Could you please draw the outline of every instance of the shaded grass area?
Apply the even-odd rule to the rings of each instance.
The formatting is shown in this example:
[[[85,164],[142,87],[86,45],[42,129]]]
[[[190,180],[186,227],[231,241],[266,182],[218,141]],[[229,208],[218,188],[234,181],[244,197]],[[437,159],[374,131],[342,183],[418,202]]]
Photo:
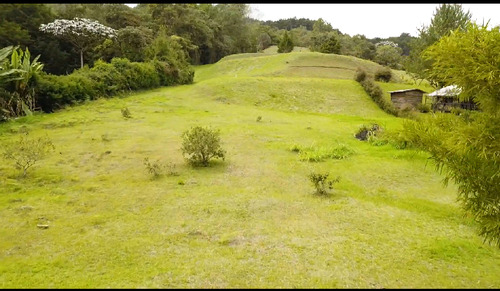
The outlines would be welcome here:
[[[444,188],[427,154],[411,150],[398,150],[389,145],[375,146],[356,140],[354,134],[359,125],[377,122],[388,130],[400,127],[401,120],[383,113],[349,80],[254,77],[221,77],[213,76],[192,85],[159,89],[112,100],[103,99],[52,114],[27,117],[0,126],[0,145],[27,131],[30,136],[50,136],[57,149],[23,179],[7,160],[0,158],[0,286],[6,288],[366,288],[494,288],[500,285],[500,250],[482,243],[470,218],[464,216],[457,202],[455,185]],[[227,151],[227,159],[206,168],[192,168],[183,160],[180,149],[182,132],[199,123],[220,128],[223,148]],[[289,148],[295,144],[317,148],[336,148],[340,143],[354,151],[344,159],[327,158],[318,162],[303,161]],[[312,170],[328,172],[341,178],[329,197],[316,197],[307,176]],[[144,157],[175,163],[179,175],[151,179],[143,164]],[[120,110],[128,107],[133,118],[123,118]],[[37,228],[40,223],[49,225],[48,229]],[[274,99],[269,93],[280,95]]]

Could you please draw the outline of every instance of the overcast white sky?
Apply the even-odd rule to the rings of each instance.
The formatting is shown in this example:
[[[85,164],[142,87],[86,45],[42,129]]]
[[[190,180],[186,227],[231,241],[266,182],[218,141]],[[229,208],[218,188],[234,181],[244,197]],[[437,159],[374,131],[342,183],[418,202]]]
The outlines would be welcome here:
[[[418,36],[417,29],[422,27],[422,25],[429,25],[435,11],[439,4],[250,4],[252,11],[250,17],[260,20],[276,20],[296,17],[314,20],[321,18],[342,32],[351,35],[362,34],[369,38],[381,37],[379,38],[396,37],[405,32],[413,36]],[[473,20],[480,24],[490,20],[490,27],[500,25],[500,4],[461,4],[464,11],[470,11]]]
[[[418,29],[425,25],[429,25],[435,11],[440,4],[269,4],[249,4],[251,8],[251,12],[250,17],[260,20],[276,20],[296,17],[297,18],[307,18],[313,20],[321,18],[343,33],[351,35],[362,34],[369,38],[381,37],[380,38],[396,37],[405,32],[413,36],[418,36]],[[500,4],[462,4],[463,9],[470,12],[473,20],[480,24],[490,20],[490,27],[500,25]],[[126,4],[132,6],[134,6],[138,4]]]

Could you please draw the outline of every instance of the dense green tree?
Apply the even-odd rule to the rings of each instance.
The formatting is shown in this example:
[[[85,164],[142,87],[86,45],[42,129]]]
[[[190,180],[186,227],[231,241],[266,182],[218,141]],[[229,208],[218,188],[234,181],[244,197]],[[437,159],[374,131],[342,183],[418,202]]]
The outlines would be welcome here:
[[[411,48],[410,49],[410,44],[412,40],[416,39],[417,38],[413,37],[408,33],[403,33],[398,37],[390,37],[386,39],[389,41],[391,41],[397,44],[402,50],[402,55],[407,56],[409,55]]]
[[[142,26],[136,27],[128,26],[124,28],[119,30],[118,29],[116,40],[113,40],[118,44],[121,57],[124,57],[132,61],[140,62],[145,60],[145,52],[148,47],[151,43],[153,39],[153,32],[152,30]]]
[[[313,27],[313,32],[316,33],[327,33],[333,31],[332,25],[321,18],[320,18],[314,22]]]
[[[0,47],[12,45],[20,45],[22,49],[28,47],[33,55],[40,55],[40,62],[45,64],[44,69],[48,72],[59,74],[69,71],[78,66],[73,60],[73,55],[72,47],[69,43],[55,39],[52,36],[41,33],[38,29],[40,24],[47,23],[54,20],[56,16],[52,10],[45,4],[2,4],[0,11]]]
[[[316,20],[313,26],[313,30],[311,36],[311,42],[310,49],[313,51],[323,52],[330,53],[330,49],[333,49],[337,51],[337,53],[340,52],[340,39],[342,35],[338,30],[332,28],[331,24],[327,23],[322,18],[318,18],[320,19]],[[335,42],[338,44],[338,51],[337,46]],[[330,48],[330,44],[332,45]]]
[[[429,79],[426,73],[432,66],[431,62],[423,59],[421,55],[423,51],[441,38],[441,37],[449,35],[452,31],[458,29],[463,31],[470,22],[471,16],[469,12],[465,12],[460,4],[442,4],[435,10],[430,26],[424,26],[419,29],[419,37],[410,41],[410,53],[404,65],[406,71],[412,75],[416,79],[428,79],[434,86],[441,87],[444,83],[438,79]]]
[[[430,116],[425,120],[406,124],[405,129],[414,144],[430,152],[439,169],[446,173],[446,180],[453,180],[458,186],[458,197],[465,210],[475,218],[479,225],[479,232],[486,240],[494,243],[500,247],[500,142],[500,72],[500,27],[489,29],[485,26],[480,27],[475,24],[469,24],[466,31],[460,28],[442,38],[424,51],[423,56],[426,60],[431,60],[433,65],[428,74],[443,81],[445,85],[456,84],[461,90],[460,99],[465,100],[473,97],[479,105],[481,112],[466,112],[459,116],[448,114],[437,114]]]
[[[402,51],[398,46],[394,46],[385,44],[386,45],[377,45],[376,50],[374,61],[384,66],[390,67],[394,69],[401,69],[402,67],[401,63],[403,58],[401,57]]]
[[[258,40],[257,49],[259,51],[265,50],[267,48],[271,46],[272,42],[272,40],[268,33],[262,32],[259,36]]]
[[[268,26],[273,27],[279,30],[285,30],[289,31],[302,26],[303,27],[308,31],[312,31],[315,21],[310,19],[302,18],[297,19],[295,16],[294,18],[282,19],[275,21],[267,21],[263,22],[263,24]]]
[[[211,46],[214,35],[214,31],[210,25],[209,15],[196,4],[148,4],[148,8],[154,22],[153,30],[158,31],[159,27],[162,26],[166,28],[169,35],[177,35],[189,40],[194,45],[192,50],[189,52],[191,61],[194,65],[200,63],[201,50],[210,48]]]
[[[285,31],[283,35],[281,40],[278,45],[278,53],[287,53],[292,51],[294,47],[294,44],[292,39],[289,35],[287,31]]]
[[[355,35],[352,37],[346,34],[339,36],[340,48],[340,54],[344,55],[348,55],[369,60],[373,60],[375,53],[376,48],[374,44],[368,39],[363,35]]]
[[[322,43],[320,48],[320,52],[324,53],[335,54],[339,54],[340,50],[340,43],[336,36],[332,34],[330,34],[326,40]]]
[[[76,47],[80,52],[81,68],[83,68],[84,64],[83,52],[94,47],[106,38],[112,38],[116,36],[116,31],[109,27],[103,25],[96,21],[80,18],[76,18],[72,20],[59,19],[47,24],[40,24],[40,31],[55,35],[56,37],[60,37],[68,41]]]
[[[159,33],[152,41],[150,45],[146,48],[145,52],[146,60],[157,60],[166,62],[174,67],[178,68],[182,68],[187,66],[189,62],[189,56],[188,51],[193,50],[186,47],[191,45],[190,41],[186,39],[179,36],[173,35],[172,36],[168,35],[167,29],[164,27],[160,27]]]
[[[292,39],[293,37],[294,43],[295,45],[301,47],[310,47],[311,45],[311,41],[312,31],[307,29],[305,26],[299,26],[301,27],[291,29],[290,32]]]

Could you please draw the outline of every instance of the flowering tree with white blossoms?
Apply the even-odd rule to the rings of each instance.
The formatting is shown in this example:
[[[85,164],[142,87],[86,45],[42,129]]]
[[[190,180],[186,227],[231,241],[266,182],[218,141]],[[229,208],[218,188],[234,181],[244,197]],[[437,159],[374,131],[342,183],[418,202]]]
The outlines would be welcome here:
[[[116,30],[110,27],[103,25],[96,21],[83,18],[74,18],[73,20],[59,19],[47,24],[42,24],[39,29],[43,32],[50,33],[56,36],[61,37],[73,44],[77,48],[80,50],[81,67],[83,68],[83,52],[105,38],[114,38],[116,35]]]

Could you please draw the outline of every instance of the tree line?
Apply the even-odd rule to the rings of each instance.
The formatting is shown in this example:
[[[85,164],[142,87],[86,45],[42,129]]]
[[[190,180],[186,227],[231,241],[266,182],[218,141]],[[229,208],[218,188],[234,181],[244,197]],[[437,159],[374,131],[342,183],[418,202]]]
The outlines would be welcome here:
[[[140,4],[133,8],[123,4],[85,4],[2,4],[0,11],[0,48],[12,45],[18,45],[22,48],[29,47],[32,55],[40,55],[40,62],[44,64],[44,71],[58,75],[68,74],[81,67],[82,59],[86,60],[85,64],[91,66],[98,60],[110,61],[114,57],[126,58],[132,61],[141,62],[162,54],[179,50],[186,55],[188,62],[193,65],[214,63],[229,54],[259,52],[273,45],[278,45],[287,34],[296,46],[309,48],[313,51],[349,55],[377,62],[401,70],[403,58],[409,54],[409,42],[415,38],[406,33],[386,39],[369,39],[362,35],[351,36],[343,33],[321,18],[316,20],[291,18],[274,21],[261,21],[250,18],[250,5],[243,4]],[[116,37],[94,43],[84,49],[76,47],[69,39],[59,38],[51,34],[40,31],[40,26],[58,20],[71,20],[75,18],[89,19],[116,30]],[[380,45],[385,41],[390,41],[398,46]],[[166,43],[164,39],[175,39],[174,43]]]

